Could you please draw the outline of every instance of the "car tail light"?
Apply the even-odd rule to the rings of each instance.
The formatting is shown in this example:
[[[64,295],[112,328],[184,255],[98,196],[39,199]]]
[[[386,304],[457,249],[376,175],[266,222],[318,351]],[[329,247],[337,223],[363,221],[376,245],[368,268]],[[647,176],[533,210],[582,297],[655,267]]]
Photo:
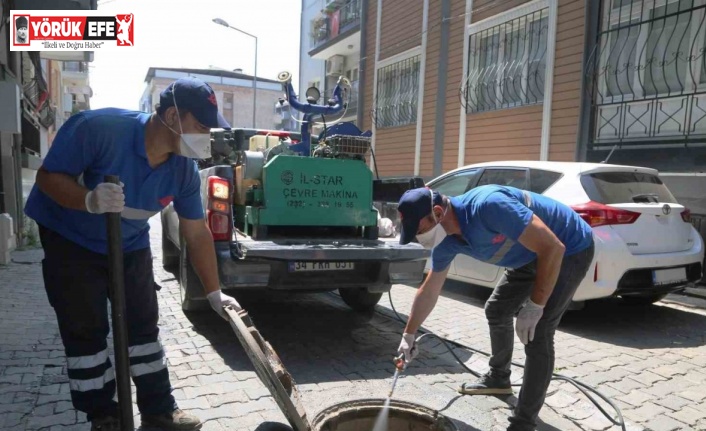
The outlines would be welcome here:
[[[585,204],[571,206],[591,227],[596,227],[606,225],[615,225],[632,224],[638,219],[641,214],[636,212],[615,208],[591,201]]]
[[[228,180],[217,176],[210,176],[208,179],[208,199],[207,220],[214,240],[229,240],[232,232],[231,217],[230,192],[230,184]]]
[[[690,209],[686,208],[685,210],[681,212],[681,216],[684,222],[689,223],[691,223],[691,213]]]

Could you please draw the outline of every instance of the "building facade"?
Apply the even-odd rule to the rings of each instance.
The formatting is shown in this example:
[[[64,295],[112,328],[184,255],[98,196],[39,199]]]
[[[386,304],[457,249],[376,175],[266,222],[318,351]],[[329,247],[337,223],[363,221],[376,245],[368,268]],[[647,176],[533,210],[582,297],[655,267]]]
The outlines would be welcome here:
[[[655,167],[680,199],[697,213],[706,214],[704,171],[706,164],[706,0],[418,0],[369,0],[330,2],[323,0],[302,0],[302,87],[314,83],[329,87],[336,75],[351,73],[357,83],[357,125],[363,130],[372,130],[376,164],[382,177],[418,175],[429,179],[460,166],[478,162],[517,159],[534,160],[607,162]],[[342,26],[343,15],[356,17],[350,27]],[[345,7],[360,7],[358,14],[343,13]],[[323,71],[315,62],[324,59]]]
[[[20,244],[36,241],[36,232],[31,232],[31,226],[23,215],[24,203],[34,183],[37,172],[58,128],[69,114],[76,109],[83,109],[89,106],[90,91],[87,64],[93,57],[93,52],[11,52],[8,47],[14,29],[9,25],[10,10],[4,1],[0,8],[0,101],[0,191],[0,213],[6,213],[13,219],[14,231]],[[96,10],[96,0],[14,0],[13,9],[36,10]],[[67,99],[72,103],[68,106]]]
[[[418,2],[361,0],[361,46],[359,66],[364,110],[371,114],[361,117],[364,128],[375,128],[381,170],[390,175],[414,173],[429,177],[464,164],[505,158],[603,161],[610,153],[610,160],[656,167],[662,171],[699,172],[705,164],[704,135],[706,129],[703,88],[706,83],[704,0],[505,0],[423,0]],[[404,159],[387,157],[403,153]]]
[[[333,90],[341,76],[347,78],[350,83],[350,87],[344,96],[346,106],[343,112],[326,121],[348,121],[359,124],[359,111],[358,98],[360,82],[360,55],[362,0],[302,0],[302,18],[300,46],[301,45],[299,83],[300,93],[304,94],[307,88],[314,87],[319,89],[321,97],[317,103],[325,103],[333,96]],[[318,133],[322,125],[320,125],[313,130]]]
[[[162,68],[151,67],[148,71],[145,78],[145,89],[139,103],[139,110],[146,112],[153,112],[158,103],[160,93],[176,79],[189,76],[197,77],[210,85],[215,92],[221,114],[235,128],[253,128],[253,75],[246,75],[238,71],[230,71],[219,69],[196,69]],[[291,130],[292,124],[281,107],[280,99],[283,97],[282,84],[273,79],[258,78],[256,79],[257,87],[255,128],[282,130]]]

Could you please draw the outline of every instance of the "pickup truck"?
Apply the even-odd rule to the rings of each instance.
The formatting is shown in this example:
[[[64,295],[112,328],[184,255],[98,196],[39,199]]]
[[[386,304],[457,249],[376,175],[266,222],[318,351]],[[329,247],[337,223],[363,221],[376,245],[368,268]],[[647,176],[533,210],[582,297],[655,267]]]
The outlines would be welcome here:
[[[299,139],[298,133],[250,129],[235,129],[228,131],[220,130],[212,131],[212,153],[221,155],[204,163],[199,161],[203,206],[208,212],[208,223],[213,235],[221,286],[224,292],[237,296],[237,291],[245,289],[269,289],[273,291],[313,292],[338,290],[344,302],[354,310],[364,312],[373,309],[383,294],[394,284],[418,284],[423,280],[425,263],[429,253],[418,242],[400,246],[398,237],[383,238],[376,235],[371,239],[340,234],[336,230],[317,232],[305,229],[301,233],[271,234],[262,239],[254,232],[249,233],[238,225],[234,197],[238,189],[236,169],[239,165],[234,136],[247,140],[256,134],[274,136],[290,135],[291,139]],[[182,309],[188,311],[208,308],[201,283],[190,262],[183,238],[179,235],[179,219],[171,204],[161,212],[163,260],[165,267],[178,266]],[[382,182],[378,180],[371,183],[371,189],[379,188]],[[373,190],[373,199],[382,194]]]

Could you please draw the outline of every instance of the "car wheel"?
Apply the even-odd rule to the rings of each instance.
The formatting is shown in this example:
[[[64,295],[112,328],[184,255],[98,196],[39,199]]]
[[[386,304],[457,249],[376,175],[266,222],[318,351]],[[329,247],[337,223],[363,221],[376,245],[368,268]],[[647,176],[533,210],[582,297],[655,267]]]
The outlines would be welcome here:
[[[653,304],[661,300],[667,296],[667,294],[655,294],[657,295],[633,296],[622,296],[621,298],[626,304],[633,305],[648,305]]]
[[[162,263],[164,268],[169,268],[176,267],[179,263],[179,251],[177,247],[168,238],[166,230],[165,221],[163,221],[162,226]]]
[[[381,298],[383,293],[374,293],[370,292],[365,288],[340,288],[339,292],[344,302],[355,311],[364,312],[372,311]]]
[[[201,282],[189,260],[185,244],[182,245],[179,257],[179,274],[180,296],[182,310],[187,311],[200,311],[209,309],[210,307],[204,293],[203,286]]]

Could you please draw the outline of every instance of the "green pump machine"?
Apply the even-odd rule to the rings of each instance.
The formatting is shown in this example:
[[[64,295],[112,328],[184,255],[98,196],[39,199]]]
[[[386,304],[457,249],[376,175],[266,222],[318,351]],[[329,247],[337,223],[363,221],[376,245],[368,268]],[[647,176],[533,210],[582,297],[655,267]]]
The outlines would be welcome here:
[[[315,103],[322,97],[315,86],[306,91],[306,102],[300,102],[292,89],[291,73],[284,71],[277,76],[282,84],[286,100],[291,108],[304,113],[299,140],[285,133],[259,131],[249,137],[249,148],[240,152],[236,170],[236,183],[240,185],[235,204],[236,224],[245,234],[257,239],[270,238],[276,231],[278,236],[331,236],[332,230],[339,236],[345,232],[347,237],[378,239],[378,213],[373,205],[373,173],[365,161],[371,151],[371,131],[363,133],[351,122],[339,122],[327,128],[317,137],[312,137],[311,128],[314,117],[334,116],[348,108],[344,98],[350,89],[350,82],[344,77],[340,77],[330,99],[323,104]]]

